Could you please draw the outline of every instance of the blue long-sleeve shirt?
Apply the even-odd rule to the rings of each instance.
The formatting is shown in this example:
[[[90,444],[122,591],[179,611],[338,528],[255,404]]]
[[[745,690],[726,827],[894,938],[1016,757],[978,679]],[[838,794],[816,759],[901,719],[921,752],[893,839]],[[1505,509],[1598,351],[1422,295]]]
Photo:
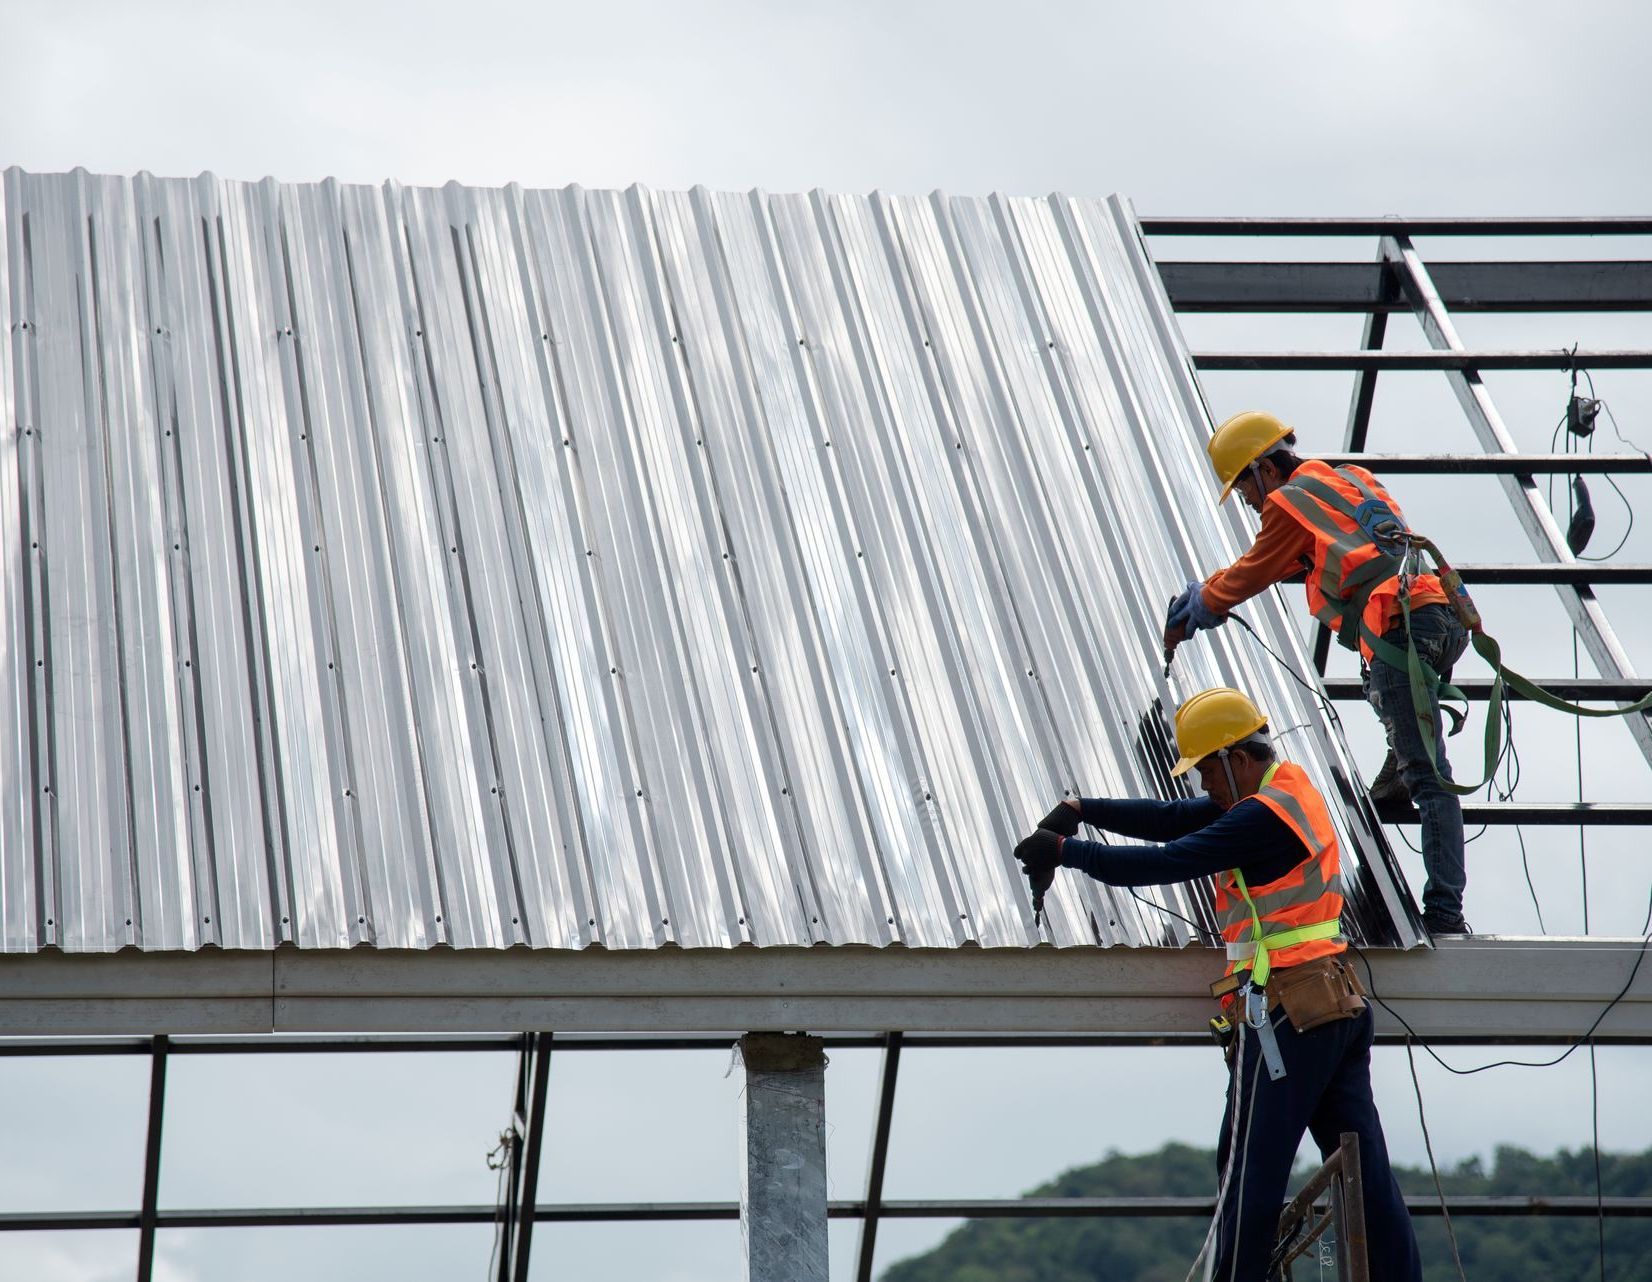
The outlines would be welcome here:
[[[1263,885],[1286,875],[1310,853],[1295,832],[1269,807],[1251,796],[1224,812],[1208,796],[1174,801],[1082,799],[1080,813],[1085,823],[1121,835],[1161,843],[1142,846],[1128,846],[1068,838],[1061,847],[1063,865],[1115,886],[1166,884],[1193,880],[1239,867],[1249,885]]]

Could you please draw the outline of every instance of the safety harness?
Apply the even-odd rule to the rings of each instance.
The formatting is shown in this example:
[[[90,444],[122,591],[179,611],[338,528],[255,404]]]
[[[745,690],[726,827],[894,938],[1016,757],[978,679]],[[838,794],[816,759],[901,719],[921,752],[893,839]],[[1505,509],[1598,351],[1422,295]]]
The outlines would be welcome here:
[[[1644,712],[1652,706],[1652,693],[1631,704],[1610,708],[1590,708],[1562,699],[1504,664],[1499,643],[1484,630],[1478,613],[1460,578],[1433,542],[1409,529],[1389,504],[1348,467],[1340,467],[1335,473],[1358,489],[1363,501],[1357,504],[1317,477],[1294,475],[1275,493],[1299,515],[1331,539],[1318,585],[1323,604],[1313,612],[1327,627],[1335,627],[1339,644],[1356,650],[1362,640],[1376,658],[1408,674],[1413,709],[1429,761],[1444,788],[1460,796],[1475,793],[1493,777],[1503,751],[1502,707],[1506,687],[1541,705],[1576,716],[1611,717]],[[1453,609],[1469,631],[1471,645],[1494,672],[1484,735],[1485,777],[1472,784],[1459,784],[1440,775],[1435,743],[1439,732],[1433,710],[1436,699],[1467,702],[1466,696],[1420,659],[1411,627],[1410,582],[1421,571],[1424,552],[1433,561],[1435,573]],[[1398,580],[1398,597],[1406,640],[1404,651],[1373,632],[1364,618],[1372,593],[1391,578]],[[1377,551],[1344,579],[1343,566],[1350,553],[1374,545]],[[1354,530],[1345,530],[1329,519],[1319,503],[1354,523]],[[1453,735],[1461,730],[1465,715],[1448,706]],[[1319,502],[1298,499],[1293,490]]]
[[[1341,933],[1340,916],[1274,931],[1265,930],[1261,915],[1241,870],[1236,867],[1230,873],[1250,916],[1251,939],[1227,942],[1227,956],[1230,961],[1249,963],[1246,977],[1237,983],[1237,995],[1242,1004],[1244,1022],[1256,1032],[1271,1079],[1278,1080],[1286,1074],[1273,1029],[1264,990],[1272,971],[1271,954],[1302,944],[1336,937]],[[1237,792],[1228,758],[1229,748],[1222,748],[1218,753],[1233,795]],[[1258,791],[1267,789],[1279,767],[1276,761],[1262,776]],[[1212,1020],[1213,1029],[1226,1020]]]

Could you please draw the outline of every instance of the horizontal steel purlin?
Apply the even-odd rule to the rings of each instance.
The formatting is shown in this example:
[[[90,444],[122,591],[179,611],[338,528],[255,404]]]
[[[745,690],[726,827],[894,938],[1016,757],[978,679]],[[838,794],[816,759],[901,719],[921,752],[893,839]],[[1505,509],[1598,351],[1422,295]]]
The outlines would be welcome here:
[[[1001,1219],[1074,1218],[1206,1218],[1214,1212],[1214,1200],[1204,1197],[1028,1198],[1010,1199],[908,1199],[880,1202],[877,1213],[882,1218]],[[158,1230],[257,1227],[329,1227],[391,1225],[486,1224],[497,1219],[498,1208],[488,1205],[412,1205],[404,1206],[187,1209],[157,1212]],[[1652,1198],[1525,1195],[1453,1195],[1445,1201],[1451,1215],[1469,1217],[1580,1217],[1641,1218],[1652,1216]],[[590,1223],[736,1221],[740,1206],[734,1202],[618,1202],[538,1206],[532,1218],[537,1222]],[[139,1218],[137,1211],[66,1211],[0,1213],[0,1232],[133,1229]],[[828,1216],[835,1219],[862,1219],[868,1214],[866,1201],[829,1201]],[[1440,1216],[1439,1198],[1412,1194],[1404,1199],[1412,1215]]]
[[[1652,825],[1652,804],[1617,804],[1584,802],[1532,804],[1510,803],[1464,803],[1461,808],[1465,824],[1492,824],[1536,826],[1635,826]],[[1377,813],[1386,823],[1420,824],[1419,813],[1407,803],[1384,803],[1376,806]]]
[[[1173,307],[1180,313],[1274,313],[1307,314],[1405,312],[1411,309],[1395,285],[1393,269],[1378,262],[1247,262],[1163,261],[1157,264]],[[1499,313],[1652,311],[1652,261],[1536,261],[1442,262],[1430,266],[1443,302],[1454,311]]]
[[[1652,350],[1609,350],[1588,352],[1515,350],[1441,350],[1429,351],[1374,351],[1192,352],[1195,367],[1203,371],[1339,371],[1370,370],[1391,371],[1496,370],[1637,369],[1652,368]]]
[[[1439,455],[1344,453],[1315,455],[1318,459],[1332,466],[1355,464],[1377,473],[1414,474],[1520,475],[1558,473],[1652,473],[1652,454],[1475,454]]]
[[[1208,982],[1220,969],[1220,957],[1210,948],[1038,947],[1019,949],[790,948],[632,952],[588,950],[316,951],[284,948],[274,953],[11,955],[0,959],[0,1025],[22,1035],[272,1032],[473,1032],[550,1027],[569,1032],[693,1032],[774,1027],[849,1032],[1064,1034],[1076,1029],[1157,1038],[1203,1029],[1209,1013]],[[1639,940],[1514,940],[1482,937],[1450,940],[1408,951],[1367,950],[1376,988],[1422,1036],[1534,1037],[1583,1035],[1641,960]],[[1652,1034],[1652,967],[1646,967],[1597,1032],[1604,1039]],[[1051,894],[1071,894],[1076,882],[1067,874]],[[1379,1010],[1378,1029],[1391,1032],[1399,1026]]]
[[[1148,217],[1138,219],[1146,235],[1251,236],[1367,236],[1372,235],[1457,236],[1652,235],[1652,218],[1636,216],[1406,218],[1402,217]]]
[[[1609,564],[1576,562],[1570,563],[1543,562],[1520,564],[1456,564],[1465,582],[1483,584],[1518,585],[1586,584],[1639,584],[1652,583],[1652,565],[1620,563]]]
[[[1626,680],[1566,677],[1539,681],[1541,686],[1559,698],[1575,702],[1623,703],[1634,702],[1652,692],[1652,677]],[[1321,681],[1326,694],[1334,700],[1363,701],[1367,698],[1359,678],[1326,678]],[[1453,684],[1470,700],[1487,700],[1490,696],[1493,682],[1489,679],[1454,679]],[[1510,687],[1504,687],[1504,698],[1511,700],[1521,700],[1525,697]]]
[[[491,1037],[411,1036],[388,1035],[341,1037],[270,1033],[229,1037],[200,1036],[172,1040],[171,1055],[398,1054],[519,1054],[523,1040],[520,1034],[498,1034]],[[1204,1049],[1211,1045],[1207,1030],[1191,1028],[1152,1034],[1096,1033],[899,1034],[906,1048],[914,1051],[1161,1048]],[[558,1035],[557,1052],[712,1052],[725,1056],[741,1034],[727,1032],[678,1035],[607,1036],[591,1034]],[[151,1054],[152,1037],[37,1037],[33,1038],[0,1038],[0,1058],[93,1058]],[[1522,1034],[1435,1033],[1416,1039],[1433,1046],[1507,1046],[1572,1045],[1575,1034]],[[826,1051],[883,1050],[890,1034],[827,1034],[821,1037]],[[1618,1045],[1652,1045],[1651,1032],[1595,1039]],[[1376,1032],[1377,1044],[1404,1045],[1408,1035],[1390,1028]]]

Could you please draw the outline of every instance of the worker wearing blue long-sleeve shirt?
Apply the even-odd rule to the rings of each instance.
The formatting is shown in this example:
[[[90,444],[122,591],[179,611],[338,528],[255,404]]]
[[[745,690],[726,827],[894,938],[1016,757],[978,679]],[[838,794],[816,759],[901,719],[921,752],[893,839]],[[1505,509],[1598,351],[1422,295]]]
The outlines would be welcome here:
[[[1214,1277],[1222,1282],[1264,1282],[1276,1243],[1277,1221],[1297,1149],[1306,1130],[1328,1158],[1348,1131],[1359,1136],[1370,1277],[1421,1282],[1421,1265],[1409,1216],[1391,1170],[1370,1083],[1372,1016],[1357,978],[1342,960],[1340,861],[1336,836],[1326,804],[1301,767],[1276,759],[1263,713],[1240,691],[1218,688],[1193,696],[1176,713],[1177,777],[1197,768],[1206,796],[1181,800],[1068,800],[1058,805],[1016,849],[1037,895],[1050,885],[1057,867],[1076,869],[1111,885],[1132,886],[1216,878],[1215,906],[1227,945],[1228,973],[1211,990],[1223,999],[1225,1016],[1212,1024],[1233,1027],[1228,1100],[1218,1151],[1221,1184],[1212,1241]],[[1157,844],[1126,845],[1077,839],[1079,823]]]
[[[1168,884],[1218,875],[1238,866],[1251,886],[1261,885],[1285,876],[1302,858],[1304,849],[1284,821],[1264,805],[1239,805],[1226,810],[1207,796],[1173,801],[1086,799],[1078,803],[1064,802],[1084,824],[1112,833],[1164,844],[1151,846],[1110,844],[1067,837],[1061,845],[1061,866],[1083,872],[1110,885],[1125,886]]]

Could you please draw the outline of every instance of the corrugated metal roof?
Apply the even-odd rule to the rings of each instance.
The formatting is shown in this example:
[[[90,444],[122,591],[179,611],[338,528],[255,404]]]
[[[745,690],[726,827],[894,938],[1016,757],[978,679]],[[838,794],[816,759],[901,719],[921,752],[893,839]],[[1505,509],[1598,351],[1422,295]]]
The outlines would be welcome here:
[[[1023,944],[1037,939],[1010,847],[1065,788],[1113,796],[1164,789],[1165,708],[1197,687],[1227,680],[1253,690],[1323,788],[1352,802],[1350,759],[1306,698],[1234,629],[1183,650],[1172,684],[1162,679],[1157,637],[1167,591],[1245,545],[1239,515],[1216,508],[1200,445],[1210,426],[1175,325],[1127,204],[1096,200],[405,188],[28,174],[7,170],[0,223],[0,397],[7,419],[0,473],[0,727],[0,926],[5,950],[384,945]],[[1366,810],[1341,815],[1353,918],[1364,938],[1416,942],[1393,861]],[[1076,876],[1052,894],[1050,931],[1058,943],[1178,942],[1188,928]],[[1276,645],[1303,659],[1286,614],[1271,600],[1250,611]],[[1209,921],[1203,889],[1162,892],[1176,911]]]

